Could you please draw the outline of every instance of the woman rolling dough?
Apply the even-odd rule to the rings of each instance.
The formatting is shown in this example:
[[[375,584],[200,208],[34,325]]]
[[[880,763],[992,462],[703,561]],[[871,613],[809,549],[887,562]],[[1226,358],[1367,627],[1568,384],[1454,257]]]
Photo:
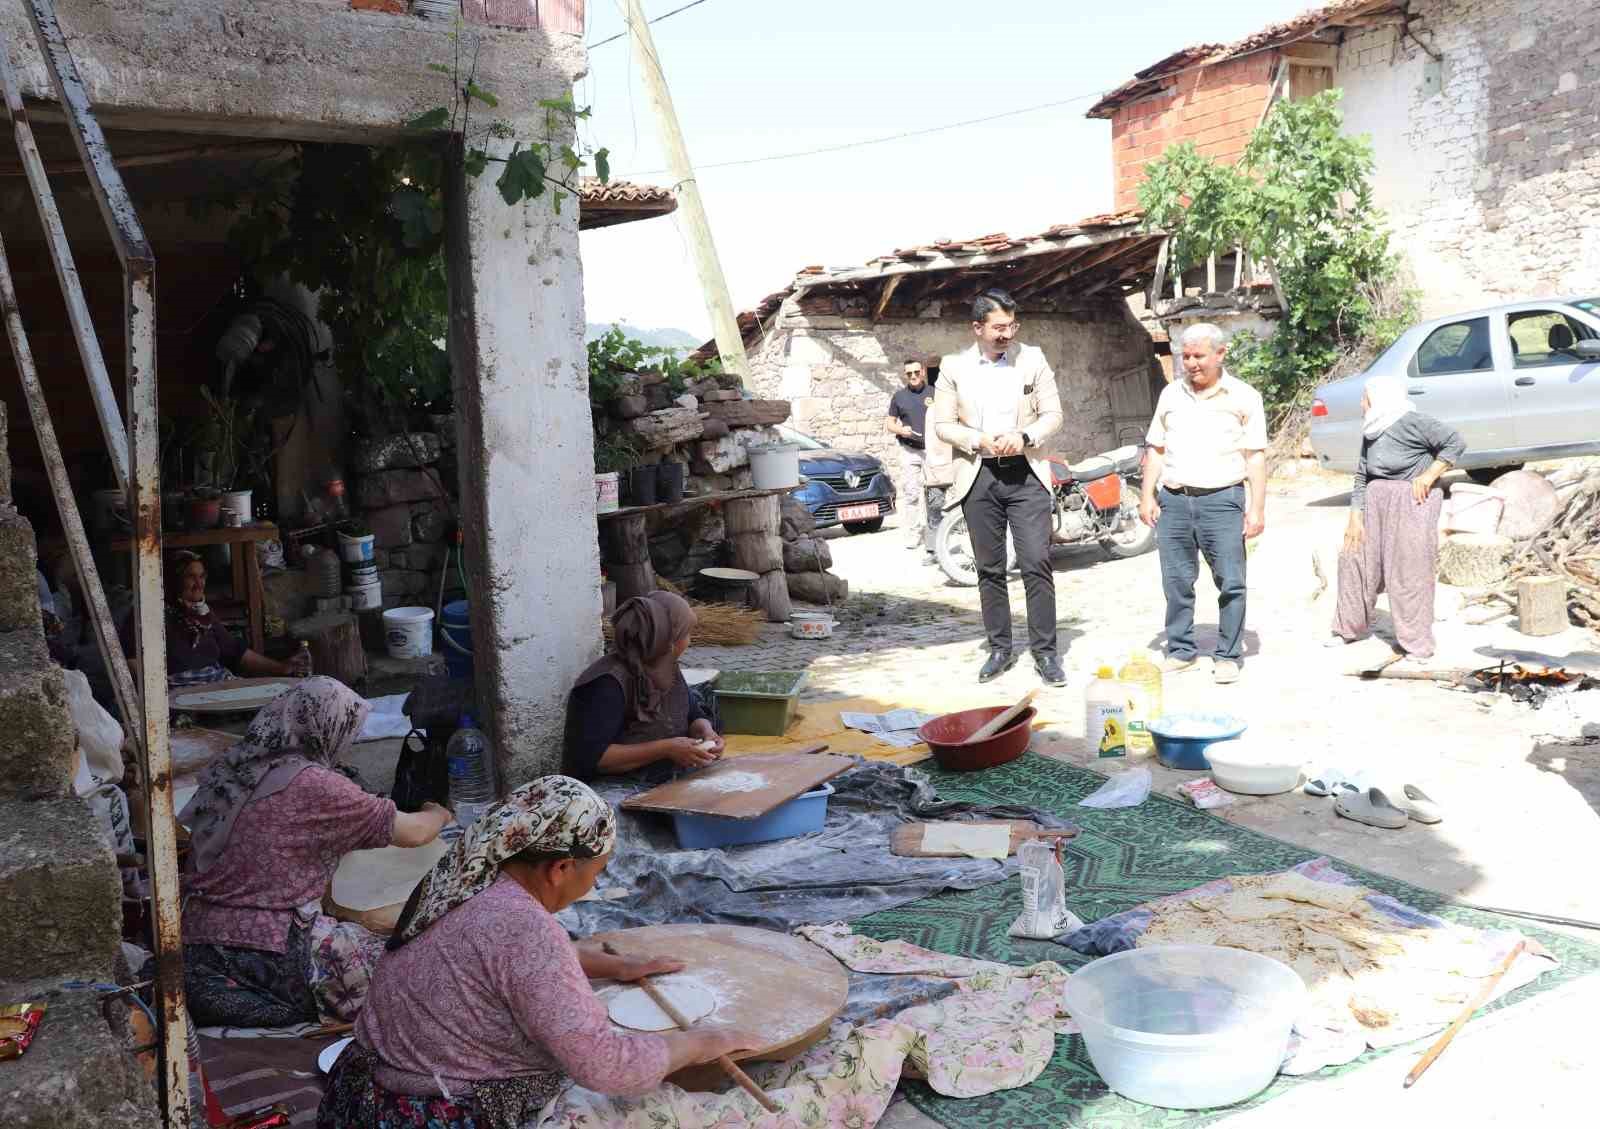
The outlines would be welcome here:
[[[565,772],[585,781],[601,775],[626,773],[666,759],[685,768],[699,768],[716,760],[723,750],[723,741],[695,702],[678,664],[696,623],[696,613],[686,600],[673,593],[659,591],[625,601],[613,617],[613,649],[580,675],[569,698],[565,735]]]
[[[376,975],[352,1043],[332,1069],[317,1121],[318,1129],[364,1129],[377,1125],[504,1129],[537,1124],[570,1081],[600,1093],[633,1096],[655,1089],[669,1073],[758,1042],[757,1037],[709,1032],[629,1035],[610,1027],[605,1007],[589,987],[588,977],[630,980],[683,968],[676,960],[615,958],[589,946],[574,946],[554,915],[588,892],[607,862],[616,837],[615,815],[587,786],[566,776],[548,776],[524,785],[479,818],[412,893]]]

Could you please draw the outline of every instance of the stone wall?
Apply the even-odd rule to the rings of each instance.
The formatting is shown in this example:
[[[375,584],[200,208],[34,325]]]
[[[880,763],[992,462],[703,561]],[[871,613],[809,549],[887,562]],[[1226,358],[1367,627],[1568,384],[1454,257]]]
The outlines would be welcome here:
[[[802,316],[790,302],[781,310],[770,333],[751,352],[753,394],[788,399],[792,405],[791,426],[828,444],[880,457],[899,486],[899,444],[883,429],[890,398],[902,384],[903,363],[908,356],[936,356],[963,350],[973,343],[970,321],[965,316],[871,321],[864,318],[819,318]],[[1153,389],[1160,380],[1148,331],[1133,318],[1124,300],[1115,297],[1074,314],[1023,313],[1021,341],[1041,347],[1055,372],[1064,412],[1064,426],[1046,446],[1072,461],[1141,437],[1153,408]]]
[[[1600,26],[1593,5],[1557,0],[1414,0],[1412,29],[1443,58],[1437,62],[1392,26],[1350,37],[1340,50],[1334,85],[1344,88],[1347,129],[1372,136],[1377,159],[1374,195],[1389,214],[1397,241],[1416,277],[1426,315],[1435,316],[1502,301],[1600,290],[1600,61]]]

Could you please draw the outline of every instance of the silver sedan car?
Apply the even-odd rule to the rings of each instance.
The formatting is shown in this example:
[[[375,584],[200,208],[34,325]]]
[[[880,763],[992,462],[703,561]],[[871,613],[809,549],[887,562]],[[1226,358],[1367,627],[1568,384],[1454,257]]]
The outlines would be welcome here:
[[[1460,465],[1480,479],[1529,461],[1600,453],[1600,297],[1521,302],[1429,321],[1410,328],[1364,372],[1319,387],[1312,406],[1310,440],[1320,464],[1329,470],[1354,472],[1362,437],[1361,397],[1366,379],[1384,373],[1404,377],[1415,408],[1457,428],[1467,445]]]

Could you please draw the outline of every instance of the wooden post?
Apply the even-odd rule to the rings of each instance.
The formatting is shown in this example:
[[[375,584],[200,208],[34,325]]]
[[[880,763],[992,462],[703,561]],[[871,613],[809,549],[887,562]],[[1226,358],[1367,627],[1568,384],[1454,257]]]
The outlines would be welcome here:
[[[640,0],[628,0],[626,13],[640,72],[660,127],[662,146],[673,180],[680,208],[723,367],[748,384],[750,370],[724,274],[657,50]]]
[[[793,612],[782,564],[782,542],[779,534],[781,510],[777,494],[729,501],[725,507],[724,519],[736,566],[761,573],[761,577],[751,589],[752,604],[764,612],[769,622],[786,622]]]
[[[1568,585],[1565,579],[1553,576],[1521,578],[1517,583],[1518,629],[1521,633],[1532,636],[1543,636],[1556,634],[1568,628]]]
[[[639,513],[609,519],[601,523],[604,565],[608,578],[616,582],[618,603],[637,596],[647,595],[656,589],[655,576],[649,554],[645,514]]]
[[[354,615],[343,613],[328,613],[296,621],[290,625],[291,636],[308,643],[315,674],[332,677],[349,686],[354,686],[365,680],[368,671],[361,630]],[[242,546],[253,550],[254,545]]]

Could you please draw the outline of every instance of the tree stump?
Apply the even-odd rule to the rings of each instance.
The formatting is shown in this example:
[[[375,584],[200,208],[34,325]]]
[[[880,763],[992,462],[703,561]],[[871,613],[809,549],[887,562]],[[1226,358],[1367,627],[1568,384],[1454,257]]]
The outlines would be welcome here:
[[[1521,579],[1517,582],[1518,629],[1521,633],[1532,636],[1544,636],[1558,633],[1568,628],[1568,585],[1565,579],[1558,577],[1530,577]]]
[[[784,568],[783,544],[775,534],[763,532],[743,532],[730,534],[728,541],[733,566],[761,574]]]
[[[1443,582],[1458,587],[1485,587],[1497,584],[1505,578],[1512,544],[1509,538],[1486,534],[1459,533],[1446,536],[1440,544],[1438,559],[1438,576]]]
[[[354,686],[365,680],[368,670],[361,632],[355,616],[345,613],[328,613],[296,621],[289,625],[292,637],[308,643],[314,673],[334,678],[348,686]]]
[[[655,575],[651,561],[644,512],[604,520],[600,523],[603,563],[608,578],[616,583],[616,597],[619,602],[648,594],[656,589]]]
[[[779,527],[778,495],[768,495],[759,497],[735,499],[727,502],[724,508],[726,529],[729,535],[744,533],[766,533],[776,535]]]
[[[764,613],[768,622],[786,622],[792,614],[792,605],[785,572],[781,568],[767,571],[750,587],[750,604]]]

